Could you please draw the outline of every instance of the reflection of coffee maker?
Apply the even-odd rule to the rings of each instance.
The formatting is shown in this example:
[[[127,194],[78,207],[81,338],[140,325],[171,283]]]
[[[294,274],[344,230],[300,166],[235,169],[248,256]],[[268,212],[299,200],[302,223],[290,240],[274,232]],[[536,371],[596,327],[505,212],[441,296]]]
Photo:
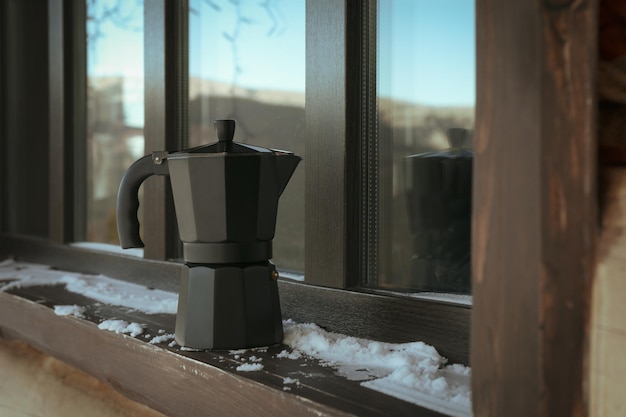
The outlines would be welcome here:
[[[169,175],[186,266],[181,283],[176,324],[175,339],[180,345],[200,349],[222,348],[229,349],[269,345],[282,342],[283,332],[275,266],[270,262],[279,198],[301,158],[292,153],[232,142],[236,123],[232,120],[219,120],[215,122],[219,142],[177,152],[155,152],[136,161],[126,172],[120,185],[117,210],[118,230],[122,248],[143,247],[139,234],[137,191],[142,182],[151,175]]]
[[[459,128],[448,129],[448,136],[451,149],[408,156],[404,161],[404,178],[411,233],[413,240],[413,256],[411,264],[411,278],[412,286],[427,291],[469,293],[471,289],[470,252],[471,238],[472,174],[473,153],[470,149],[471,131]]]

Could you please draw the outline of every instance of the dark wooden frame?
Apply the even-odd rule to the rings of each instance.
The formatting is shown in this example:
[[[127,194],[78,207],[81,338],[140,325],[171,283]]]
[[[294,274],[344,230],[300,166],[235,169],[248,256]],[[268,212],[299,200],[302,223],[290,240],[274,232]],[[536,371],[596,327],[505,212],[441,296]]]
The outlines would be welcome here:
[[[50,111],[49,128],[49,189],[57,191],[49,194],[49,236],[52,241],[61,243],[85,239],[85,202],[75,197],[86,193],[86,180],[84,175],[76,175],[86,171],[86,91],[87,87],[86,72],[86,7],[84,2],[71,2],[60,0],[48,0],[48,25],[49,75],[49,107]]]
[[[596,159],[597,154],[595,81],[597,1],[558,2],[547,0],[536,2],[519,1],[477,0],[477,109],[475,143],[473,250],[473,297],[471,354],[474,413],[480,416],[582,416],[587,415],[586,367],[591,289],[597,228]]]
[[[3,68],[1,81],[3,110],[0,135],[2,157],[2,201],[10,201],[12,205],[5,204],[2,211],[1,227],[5,231],[19,232],[37,236],[49,236],[49,218],[47,210],[49,203],[48,181],[49,147],[49,79],[42,70],[47,68],[49,60],[47,31],[48,27],[47,0],[38,0],[31,2],[7,0],[0,3],[2,18],[2,35]],[[20,139],[8,141],[8,137]],[[27,18],[29,23],[23,23]]]
[[[308,283],[339,288],[354,288],[366,284],[372,261],[377,255],[377,244],[369,237],[367,216],[373,215],[366,192],[369,181],[376,181],[377,172],[369,172],[366,164],[373,133],[370,125],[376,118],[375,57],[375,2],[370,0],[325,0],[307,2],[306,61],[306,111],[307,115],[305,153],[306,162],[305,185],[305,278]]]
[[[6,32],[6,11],[4,7],[0,7],[0,153],[6,154],[6,146],[4,138],[6,135],[5,119],[6,111],[6,104],[5,102],[7,97],[5,83],[7,78],[5,69],[7,52],[6,51],[6,44],[8,36]],[[0,170],[0,195],[6,195],[7,182],[8,178],[8,174],[4,166]],[[4,204],[0,203],[0,230],[6,230],[6,219],[7,217],[5,213],[7,209]]]
[[[188,75],[186,58],[188,31],[188,1],[158,0],[144,3],[145,38],[144,43],[145,87],[145,123],[144,132],[146,153],[163,150],[180,150],[187,139],[186,117],[188,104],[187,85]],[[144,213],[143,228],[145,245],[145,257],[151,259],[167,259],[176,258],[180,251],[171,188],[166,177],[156,176],[145,181]]]
[[[308,282],[321,285],[343,287],[346,283],[346,277],[349,267],[347,262],[350,233],[347,226],[348,212],[347,193],[350,187],[345,180],[345,175],[348,170],[349,151],[346,138],[349,134],[346,117],[354,103],[347,100],[346,64],[347,2],[340,0],[307,1],[306,56],[307,65],[306,86],[306,102],[307,109],[305,155],[306,161],[305,184],[305,275]],[[316,62],[324,62],[324,65],[308,65]]]

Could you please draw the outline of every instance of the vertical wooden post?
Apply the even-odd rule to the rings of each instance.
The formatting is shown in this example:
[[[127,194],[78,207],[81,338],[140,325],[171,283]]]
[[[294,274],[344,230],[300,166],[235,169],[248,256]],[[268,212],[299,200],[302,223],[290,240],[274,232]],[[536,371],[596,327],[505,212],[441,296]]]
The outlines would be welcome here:
[[[474,302],[471,333],[471,355],[474,414],[478,416],[586,416],[585,368],[590,296],[596,229],[596,158],[594,76],[596,56],[596,1],[518,1],[477,0],[477,116],[475,140],[473,259],[473,286]]]

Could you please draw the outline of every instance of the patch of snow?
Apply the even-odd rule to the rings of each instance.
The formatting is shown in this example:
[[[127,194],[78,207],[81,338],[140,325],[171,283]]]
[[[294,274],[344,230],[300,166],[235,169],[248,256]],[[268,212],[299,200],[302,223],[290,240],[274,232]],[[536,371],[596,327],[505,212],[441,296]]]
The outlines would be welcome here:
[[[137,336],[143,333],[143,325],[136,323],[129,323],[123,320],[118,320],[113,319],[109,320],[102,321],[97,327],[102,330],[112,331],[118,334],[122,333],[125,334],[129,334],[133,337]]]
[[[300,359],[302,355],[299,351],[295,350],[291,352],[288,352],[287,350],[283,350],[275,356],[278,358],[286,358],[294,360]]]
[[[238,366],[237,366],[236,370],[240,372],[248,372],[259,371],[263,369],[264,367],[265,366],[259,363],[245,363]]]
[[[178,294],[155,289],[148,289],[147,287],[107,277],[103,275],[90,275],[56,270],[44,265],[32,264],[5,260],[0,265],[0,279],[10,279],[14,280],[1,287],[0,291],[5,291],[15,288],[22,288],[45,285],[65,285],[67,290],[87,297],[106,304],[124,307],[150,314],[177,314]]]
[[[136,257],[143,258],[144,252],[143,248],[137,248],[123,249],[118,245],[109,244],[105,243],[91,242],[75,242],[70,244],[70,246],[111,253],[122,254],[131,256]]]
[[[68,291],[80,294],[107,304],[126,307],[144,312],[148,314],[157,314],[161,313],[170,314],[176,314],[178,298],[177,294],[155,289],[150,291],[147,287],[110,278],[102,275],[98,276],[78,275],[67,275],[60,281],[65,284]]]
[[[468,394],[466,388],[450,387],[444,378],[439,378],[430,382],[430,387],[424,387],[423,381],[419,381],[414,375],[407,375],[409,380],[396,380],[396,378],[402,378],[403,370],[386,378],[375,379],[371,381],[363,382],[363,386],[383,393],[396,398],[419,405],[444,414],[455,417],[466,417],[471,416],[471,403],[469,403]],[[433,395],[432,390],[439,390],[441,395]],[[412,386],[411,382],[416,382]]]
[[[182,351],[199,352],[204,351],[201,349],[190,348],[185,346],[181,346],[180,349]]]
[[[297,379],[292,378],[288,377],[287,377],[283,379],[283,384],[288,385],[286,384],[291,384],[300,385],[300,381]]]
[[[174,334],[161,334],[163,335],[153,337],[149,342],[151,344],[155,344],[164,342],[170,340],[174,338]]]
[[[61,316],[67,316],[71,315],[77,317],[84,317],[85,308],[77,305],[55,305],[54,310],[55,314]]]
[[[422,342],[415,342],[396,344],[357,338],[325,331],[315,324],[299,324],[288,320],[283,322],[284,334],[283,343],[291,347],[293,352],[282,351],[276,357],[290,357],[295,351],[317,358],[324,364],[335,367],[341,375],[349,379],[367,381],[360,383],[365,387],[376,390],[403,400],[456,417],[471,416],[470,378],[470,368],[457,364],[445,366],[446,359],[439,355],[435,348]]]

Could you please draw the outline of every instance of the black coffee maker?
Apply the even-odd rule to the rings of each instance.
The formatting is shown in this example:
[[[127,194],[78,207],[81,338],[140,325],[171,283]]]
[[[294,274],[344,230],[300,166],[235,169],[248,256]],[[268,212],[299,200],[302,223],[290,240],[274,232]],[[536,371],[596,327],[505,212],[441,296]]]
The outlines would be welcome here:
[[[472,131],[461,128],[452,128],[447,131],[450,149],[407,156],[404,160],[404,180],[411,235],[413,242],[413,256],[411,262],[411,287],[426,291],[460,293],[471,293],[471,217],[472,195],[472,170],[473,152],[470,147]]]
[[[117,220],[120,243],[123,248],[143,247],[139,232],[137,192],[142,182],[151,175],[169,175],[186,268],[181,281],[175,332],[176,342],[182,346],[198,349],[232,349],[271,345],[282,342],[283,332],[277,282],[278,274],[274,265],[270,262],[279,198],[301,159],[290,152],[264,148],[233,142],[235,124],[234,120],[216,120],[215,125],[219,142],[177,152],[155,152],[138,160],[127,170],[120,184],[117,207]]]

